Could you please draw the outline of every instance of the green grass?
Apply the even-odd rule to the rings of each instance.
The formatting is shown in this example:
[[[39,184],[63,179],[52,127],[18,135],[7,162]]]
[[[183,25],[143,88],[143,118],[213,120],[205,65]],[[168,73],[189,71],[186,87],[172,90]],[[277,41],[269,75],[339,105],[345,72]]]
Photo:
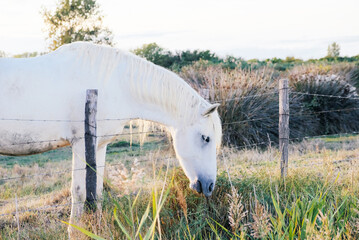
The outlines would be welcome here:
[[[112,162],[116,160],[124,157],[133,156],[141,156],[145,155],[148,151],[153,151],[159,148],[164,149],[168,148],[168,143],[163,139],[152,135],[147,143],[146,141],[141,147],[138,142],[134,142],[131,147],[129,140],[123,140],[116,142],[112,144],[108,145],[106,159],[108,162]],[[58,149],[39,154],[27,156],[8,156],[0,155],[0,167],[7,168],[12,168],[16,165],[25,166],[32,166],[36,164],[40,167],[44,167],[45,163],[61,162],[65,160],[72,160],[72,154],[71,147],[66,147]]]
[[[291,145],[288,176],[284,182],[280,178],[278,151],[274,148],[263,150],[248,150],[237,152],[230,149],[224,149],[224,155],[220,157],[216,187],[212,197],[207,199],[188,188],[188,180],[179,166],[171,167],[166,175],[167,166],[160,161],[154,169],[151,162],[135,163],[130,164],[125,161],[135,158],[129,155],[127,159],[113,159],[114,162],[123,161],[123,167],[133,172],[124,178],[117,173],[117,165],[107,167],[110,173],[115,170],[114,174],[109,174],[106,183],[101,213],[85,215],[83,221],[78,226],[105,239],[143,238],[150,236],[156,239],[359,239],[359,177],[357,173],[359,169],[359,161],[336,163],[340,160],[359,155],[358,139],[353,135],[328,138],[310,139],[304,142]],[[18,197],[41,196],[45,199],[26,206],[20,205],[20,209],[70,202],[70,195],[68,191],[70,176],[65,175],[61,178],[55,176],[44,181],[33,179],[18,185],[0,184],[2,198],[11,199],[14,187],[20,189]],[[68,222],[70,209],[65,207],[58,209],[51,209],[37,213],[33,212],[20,215],[21,237],[27,239],[46,239],[50,238],[67,239],[67,226],[59,221]],[[0,238],[11,239],[17,236],[17,228],[13,217],[0,219]],[[138,159],[159,159],[161,152],[153,156],[153,146],[147,145],[148,149],[142,148],[144,154]],[[127,142],[120,142],[109,147],[109,155],[128,146]],[[51,167],[58,168],[62,162],[47,163],[37,171],[42,172]],[[163,186],[167,194],[162,203],[160,198]],[[30,171],[31,167],[18,167],[18,171]],[[79,231],[78,239],[86,239],[86,235]],[[144,171],[144,175],[136,174],[135,171]],[[232,181],[228,179],[227,167]]]
[[[26,166],[31,166],[35,164],[40,165],[38,166],[43,167],[45,163],[54,162],[60,162],[66,160],[70,160],[72,155],[70,147],[65,147],[55,150],[54,150],[39,154],[27,156],[6,156],[0,155],[0,167],[7,168],[11,168],[15,165]]]
[[[329,142],[334,143],[350,142],[350,141],[354,140],[358,140],[358,135],[356,134],[337,134],[339,135],[323,137],[319,137],[319,139],[321,139],[327,143]],[[315,139],[314,137],[313,139]]]

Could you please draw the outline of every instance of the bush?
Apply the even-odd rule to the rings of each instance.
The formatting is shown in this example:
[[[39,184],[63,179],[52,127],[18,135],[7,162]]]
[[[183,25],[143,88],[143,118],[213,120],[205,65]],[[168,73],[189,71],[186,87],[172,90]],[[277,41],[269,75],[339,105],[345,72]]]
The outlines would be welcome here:
[[[173,71],[179,72],[182,67],[193,64],[194,62],[201,61],[208,61],[212,63],[219,63],[220,59],[213,53],[208,50],[204,51],[196,50],[192,51],[188,50],[184,51],[179,51],[174,54],[170,51],[166,50],[155,43],[151,43],[149,44],[145,44],[141,47],[133,50],[133,53],[150,61],[157,65],[167,68]]]
[[[275,75],[273,70],[264,68],[258,71],[237,69],[232,70],[224,69],[220,66],[210,66],[197,63],[190,67],[186,67],[182,69],[181,76],[185,79],[196,89],[201,93],[201,89],[208,89],[210,93],[209,100],[212,102],[218,102],[222,105],[219,108],[219,113],[222,120],[223,130],[223,141],[225,145],[238,146],[257,144],[261,146],[269,145],[270,141],[278,142],[278,102],[277,83],[278,79]],[[308,116],[296,115],[291,118],[292,127],[291,130],[291,138],[300,138],[310,133],[311,127],[313,120],[309,117],[309,121],[304,121]],[[303,108],[300,101],[302,97],[294,96],[290,101],[291,111],[298,113],[302,112]]]
[[[295,140],[300,140],[304,137],[340,133],[348,133],[359,130],[359,97],[354,86],[348,82],[355,82],[358,78],[358,69],[353,65],[344,64],[328,65],[316,65],[312,64],[294,68],[285,74],[280,74],[272,68],[262,68],[257,70],[234,68],[235,69],[225,68],[221,65],[212,65],[204,61],[182,68],[181,76],[200,93],[205,89],[209,92],[209,102],[220,102],[219,112],[223,127],[223,141],[225,145],[236,146],[266,146],[271,142],[278,143],[278,80],[283,77],[289,77],[291,92],[302,92],[308,94],[290,94],[290,139]],[[342,98],[321,96],[326,95],[340,96]]]
[[[294,69],[289,75],[291,89],[295,92],[301,92],[310,94],[308,95],[302,95],[301,100],[303,108],[303,115],[314,117],[316,124],[312,126],[315,135],[342,133],[355,131],[359,131],[359,97],[354,86],[347,82],[345,71],[339,71],[336,68],[336,74],[331,66],[323,67],[313,65]],[[342,98],[321,96],[322,95],[338,96]]]

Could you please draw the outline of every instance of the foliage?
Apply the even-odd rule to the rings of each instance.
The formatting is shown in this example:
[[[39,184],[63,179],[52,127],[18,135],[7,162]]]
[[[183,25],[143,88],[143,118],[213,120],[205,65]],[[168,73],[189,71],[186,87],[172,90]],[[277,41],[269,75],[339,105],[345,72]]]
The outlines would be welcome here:
[[[359,131],[359,97],[355,86],[359,86],[359,68],[356,64],[341,63],[321,65],[317,64],[309,64],[295,67],[291,70],[284,73],[276,71],[271,68],[263,68],[255,70],[236,68],[223,68],[223,65],[209,65],[204,62],[198,62],[190,66],[182,68],[180,75],[200,93],[205,89],[210,92],[208,101],[220,103],[219,111],[223,124],[223,141],[226,145],[237,146],[256,144],[267,146],[271,141],[278,143],[278,79],[285,77],[289,78],[291,91],[309,94],[290,94],[290,139],[299,140],[307,136],[352,132]],[[338,96],[341,98],[320,96],[315,94],[323,95]]]
[[[236,147],[246,145],[257,144],[264,146],[278,142],[278,98],[277,83],[278,79],[272,69],[263,69],[258,71],[242,69],[229,70],[219,66],[207,66],[198,63],[192,66],[183,68],[181,74],[182,77],[201,93],[201,89],[208,89],[210,98],[209,102],[218,102],[222,105],[219,108],[219,113],[222,120],[223,138],[224,144]],[[313,121],[312,117],[298,114],[291,117],[291,138],[301,138],[312,133]],[[300,97],[295,96],[290,99],[291,112],[301,113],[303,109]]]
[[[262,60],[255,59],[245,60],[239,57],[230,56],[220,57],[208,50],[203,51],[197,50],[192,51],[188,50],[184,51],[177,51],[173,53],[154,43],[145,44],[141,47],[133,50],[135,54],[145,58],[150,61],[156,64],[164,67],[176,72],[180,72],[183,67],[194,64],[198,61],[204,62],[208,65],[219,65],[226,69],[233,69],[259,70],[264,67],[271,68],[277,71],[284,72],[300,65],[340,63],[355,63],[359,64],[359,55],[348,57],[341,57],[337,54],[340,48],[339,45],[335,45],[333,55],[329,55],[323,58],[317,59],[310,59],[306,61],[289,56],[284,59],[274,57],[274,58]],[[332,44],[329,48],[332,49]]]
[[[44,21],[47,26],[48,30],[49,49],[54,50],[61,46],[61,45],[77,41],[89,41],[101,44],[112,45],[112,32],[102,26],[102,16],[99,9],[99,6],[95,0],[59,0],[56,9],[53,13],[50,10],[44,9],[42,13]]]
[[[340,47],[338,43],[334,42],[332,44],[328,46],[327,53],[327,57],[334,58],[339,57],[340,53]]]
[[[356,87],[358,93],[359,87],[359,65],[349,68],[345,75],[347,79],[347,81],[351,84]]]
[[[176,67],[180,70],[182,67],[190,65],[196,62],[201,60],[210,62],[214,64],[219,62],[219,58],[217,57],[215,53],[213,53],[208,50],[203,51],[197,50],[192,51],[188,50],[186,51],[178,51],[176,55],[177,55],[179,60],[174,64],[174,68]]]
[[[176,169],[173,185],[167,189],[168,195],[160,213],[160,227],[157,225],[157,231],[151,230],[155,222],[155,218],[144,226],[144,232],[149,231],[158,239],[288,239],[305,239],[319,237],[326,239],[349,237],[358,237],[356,220],[359,216],[358,207],[358,200],[353,193],[342,191],[346,187],[336,183],[338,178],[328,181],[308,172],[304,176],[299,172],[289,175],[285,183],[276,175],[269,175],[268,170],[258,170],[242,179],[236,178],[230,183],[226,172],[223,172],[218,176],[215,191],[210,199],[206,199],[188,188],[188,181],[182,170]],[[131,224],[131,211],[125,205],[128,199],[124,198],[118,200],[122,208],[122,223],[127,223],[129,228],[121,227],[122,238],[128,235],[127,239],[136,239],[129,232],[137,233],[137,229],[130,226],[141,224],[141,216],[146,216],[152,211],[148,208],[154,195],[149,193],[142,195],[142,199],[132,196],[137,205],[142,207],[133,212],[135,222]],[[233,197],[240,199],[233,203]],[[237,209],[241,209],[238,214],[234,213]],[[238,224],[233,225],[232,222],[238,222]],[[124,233],[125,228],[128,233]]]
[[[174,63],[175,60],[173,54],[169,51],[164,50],[163,48],[159,46],[155,43],[151,43],[149,44],[144,44],[142,47],[132,50],[133,53],[148,60],[149,61],[154,63],[154,64],[162,66],[166,68],[171,68],[171,67]]]
[[[183,66],[187,66],[197,61],[209,61],[213,63],[218,63],[219,59],[215,54],[210,52],[209,50],[203,51],[196,50],[192,51],[188,50],[184,51],[177,51],[174,55],[171,51],[166,50],[155,43],[151,43],[149,44],[145,44],[141,47],[133,50],[132,52],[137,55],[146,59],[156,64],[172,70],[177,72],[181,70]]]
[[[315,95],[302,95],[301,101],[305,110],[304,114],[308,116],[315,116],[315,121],[318,124],[312,125],[312,129],[316,128],[314,132],[315,135],[342,133],[355,131],[359,131],[359,96],[356,91],[356,88],[347,82],[346,75],[344,75],[340,72],[335,72],[332,67],[324,68],[320,67],[313,65],[315,66],[298,67],[292,70],[289,75],[290,82],[292,91],[297,92],[309,93]],[[319,96],[321,95],[338,96],[342,98]]]

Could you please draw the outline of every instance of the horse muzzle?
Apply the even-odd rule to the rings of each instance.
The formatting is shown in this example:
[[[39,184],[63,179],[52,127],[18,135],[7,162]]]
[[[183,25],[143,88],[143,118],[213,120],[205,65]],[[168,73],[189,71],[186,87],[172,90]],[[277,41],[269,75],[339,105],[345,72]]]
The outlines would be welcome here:
[[[198,193],[202,193],[207,197],[211,196],[212,193],[214,188],[214,181],[212,180],[200,178],[190,184],[190,188],[197,191]]]

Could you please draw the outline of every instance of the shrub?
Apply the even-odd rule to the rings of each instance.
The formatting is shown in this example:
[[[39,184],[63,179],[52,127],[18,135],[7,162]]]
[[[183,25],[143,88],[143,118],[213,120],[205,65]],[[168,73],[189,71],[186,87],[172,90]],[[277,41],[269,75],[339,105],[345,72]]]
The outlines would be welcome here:
[[[277,83],[278,79],[275,75],[272,69],[263,68],[257,71],[240,69],[237,68],[233,70],[224,69],[220,66],[210,66],[197,63],[189,67],[182,68],[181,76],[185,79],[196,89],[200,92],[204,89],[208,89],[210,93],[209,100],[212,102],[218,102],[222,105],[219,108],[219,113],[222,120],[223,130],[223,141],[225,145],[238,146],[257,144],[261,146],[269,145],[270,141],[278,142],[278,104]],[[311,118],[304,124],[303,118],[308,116],[296,115],[291,118],[292,127],[291,132],[291,138],[301,138],[310,131],[310,125],[314,124]],[[302,111],[301,97],[295,96],[290,101],[291,111],[298,113]]]
[[[314,117],[316,124],[311,128],[316,128],[314,134],[318,135],[350,132],[359,130],[359,97],[354,86],[348,83],[345,72],[348,70],[336,67],[336,69],[331,66],[313,66],[300,67],[296,68],[289,74],[290,84],[292,91],[306,93],[309,95],[302,95],[301,99],[303,110],[301,114]],[[323,95],[340,96],[340,98],[334,97],[320,96]]]
[[[232,146],[246,146],[255,145],[266,146],[271,142],[278,143],[278,80],[283,77],[289,77],[291,91],[290,98],[290,139],[295,140],[300,140],[305,137],[311,136],[359,131],[359,104],[357,90],[351,83],[357,83],[359,78],[359,71],[355,64],[346,64],[324,65],[312,64],[294,67],[290,72],[280,73],[271,68],[261,68],[257,70],[234,68],[235,69],[225,68],[221,65],[212,65],[200,60],[191,66],[184,67],[181,72],[181,76],[199,92],[209,92],[209,102],[220,102],[219,112],[223,125],[223,143]],[[330,95],[339,97],[327,97],[322,95]],[[306,94],[298,94],[294,92],[300,92]]]

